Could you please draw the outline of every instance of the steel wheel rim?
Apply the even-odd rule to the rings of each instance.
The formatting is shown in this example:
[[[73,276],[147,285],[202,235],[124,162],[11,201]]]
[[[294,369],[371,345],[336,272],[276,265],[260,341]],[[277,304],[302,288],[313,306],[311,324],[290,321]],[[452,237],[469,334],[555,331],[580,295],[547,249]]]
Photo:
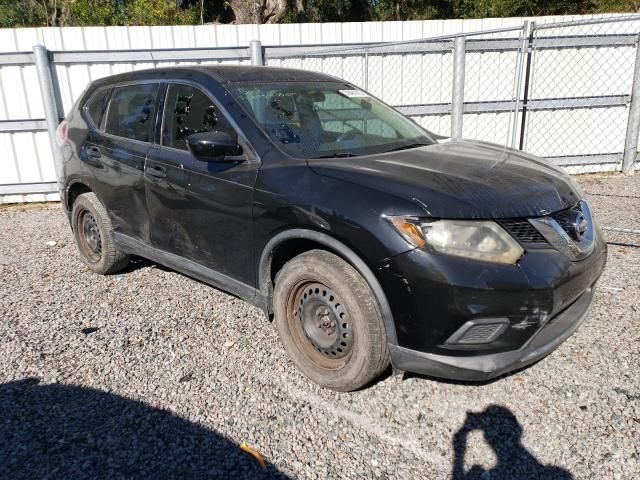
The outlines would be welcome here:
[[[288,308],[288,321],[292,335],[303,354],[314,363],[324,369],[333,370],[340,368],[345,365],[353,352],[354,336],[350,317],[347,309],[333,289],[319,282],[312,282],[308,281],[297,284],[290,292]]]
[[[102,253],[102,242],[99,225],[94,216],[88,209],[81,212],[78,218],[77,227],[80,246],[82,253],[91,261],[95,263],[100,260]]]

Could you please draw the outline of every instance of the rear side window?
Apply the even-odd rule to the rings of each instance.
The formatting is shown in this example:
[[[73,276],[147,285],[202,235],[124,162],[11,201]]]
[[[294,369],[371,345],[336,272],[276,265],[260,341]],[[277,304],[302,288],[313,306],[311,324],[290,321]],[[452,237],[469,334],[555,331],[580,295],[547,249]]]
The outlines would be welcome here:
[[[187,150],[186,138],[190,135],[196,133],[215,131],[227,133],[237,139],[237,134],[232,126],[210,98],[196,87],[178,84],[170,84],[166,99],[162,132],[162,144],[174,148]]]
[[[105,129],[107,133],[118,136],[150,143],[153,135],[157,96],[159,84],[140,84],[114,88],[108,108]]]
[[[111,87],[104,87],[96,90],[85,105],[85,110],[87,114],[96,128],[99,128],[102,117],[108,103],[111,91]]]

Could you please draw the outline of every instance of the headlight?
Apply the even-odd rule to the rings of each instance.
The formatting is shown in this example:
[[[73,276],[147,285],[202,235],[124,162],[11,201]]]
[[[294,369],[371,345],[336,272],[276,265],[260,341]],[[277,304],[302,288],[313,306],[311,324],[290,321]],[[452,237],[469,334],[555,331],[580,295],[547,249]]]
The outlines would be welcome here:
[[[405,217],[390,217],[391,223],[407,242],[416,247],[420,248],[426,245],[441,253],[490,262],[506,264],[513,264],[523,255],[524,251],[517,241],[515,240],[497,224],[491,221],[440,220],[431,222]]]

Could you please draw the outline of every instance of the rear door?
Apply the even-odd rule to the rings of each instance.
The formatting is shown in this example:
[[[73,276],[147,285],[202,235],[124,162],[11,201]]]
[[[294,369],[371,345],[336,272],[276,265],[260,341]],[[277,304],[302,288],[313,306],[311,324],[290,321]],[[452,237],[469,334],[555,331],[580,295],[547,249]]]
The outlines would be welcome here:
[[[165,96],[160,145],[149,154],[146,165],[147,202],[151,221],[151,241],[155,247],[184,257],[246,284],[254,284],[252,238],[252,215],[253,193],[259,162],[249,145],[241,138],[232,123],[213,98],[198,86],[179,83],[169,83]],[[245,153],[235,161],[204,162],[193,157],[187,148],[186,140],[189,135],[207,131],[223,131],[237,138]]]
[[[92,187],[105,206],[111,218],[115,231],[148,242],[149,238],[149,227],[144,182],[144,164],[146,156],[152,147],[160,86],[159,82],[142,82],[116,86],[109,90],[108,104],[98,123],[90,133],[81,153],[81,157],[94,179]],[[94,104],[90,102],[86,105],[90,108]]]

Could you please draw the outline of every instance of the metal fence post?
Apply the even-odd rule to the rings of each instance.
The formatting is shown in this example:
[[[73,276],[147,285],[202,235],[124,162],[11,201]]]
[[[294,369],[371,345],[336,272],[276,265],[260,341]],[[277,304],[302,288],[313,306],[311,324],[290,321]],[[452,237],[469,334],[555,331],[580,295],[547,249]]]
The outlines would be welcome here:
[[[524,80],[524,88],[522,104],[522,110],[520,132],[519,150],[524,150],[524,145],[527,123],[527,113],[531,80],[532,74],[534,73],[532,70],[532,61],[534,45],[534,39],[536,24],[535,22],[530,22],[528,26],[529,26],[528,34],[527,55]]]
[[[364,63],[364,87],[365,91],[368,91],[369,77],[369,50],[365,48],[364,54],[365,52]]]
[[[255,66],[263,66],[264,64],[263,48],[262,47],[261,41],[257,40],[252,40],[249,44],[251,64]]]
[[[35,45],[33,48],[34,58],[44,109],[48,133],[51,146],[55,169],[59,187],[63,172],[62,163],[62,156],[56,140],[57,130],[61,117],[58,107],[58,103],[51,70],[52,66],[49,57],[49,51],[42,45]]]
[[[451,113],[451,138],[458,139],[462,137],[463,123],[464,92],[465,70],[465,37],[457,37],[454,39],[453,58],[453,84]]]
[[[519,116],[520,104],[520,100],[522,92],[523,72],[525,63],[524,58],[527,52],[527,46],[529,35],[529,28],[530,22],[526,19],[523,24],[521,35],[521,44],[519,48],[516,67],[516,76],[515,87],[513,121],[512,125],[509,126],[512,130],[511,133],[510,148],[516,148],[518,127],[517,121]]]
[[[640,131],[640,35],[636,44],[636,50],[635,65],[631,97],[625,143],[624,156],[623,155],[622,171],[625,175],[632,173],[633,165],[636,160],[638,152],[638,142]]]

